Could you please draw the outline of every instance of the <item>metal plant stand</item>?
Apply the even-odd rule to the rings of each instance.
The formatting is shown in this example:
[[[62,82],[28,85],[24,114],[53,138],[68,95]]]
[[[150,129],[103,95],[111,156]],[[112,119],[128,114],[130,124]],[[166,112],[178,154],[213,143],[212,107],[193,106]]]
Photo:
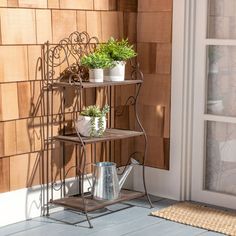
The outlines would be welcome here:
[[[42,74],[44,85],[46,92],[46,115],[45,124],[46,128],[45,133],[45,144],[46,150],[43,159],[45,168],[43,176],[46,176],[46,189],[45,210],[44,215],[49,216],[50,205],[58,205],[84,213],[89,224],[89,227],[92,227],[88,214],[89,212],[100,209],[112,204],[137,198],[146,195],[151,207],[153,207],[147,191],[145,180],[145,161],[147,153],[147,136],[138,116],[137,105],[138,96],[143,82],[143,75],[137,64],[132,64],[132,68],[131,79],[119,82],[110,82],[96,83],[88,82],[88,73],[86,69],[80,66],[80,58],[84,55],[94,51],[99,42],[96,37],[90,37],[87,32],[74,32],[67,38],[63,39],[57,44],[45,43],[42,48]],[[86,151],[86,147],[89,143],[94,151],[92,158],[92,162],[96,161],[96,143],[108,143],[117,140],[130,138],[139,136],[144,137],[143,168],[143,179],[144,193],[130,190],[122,190],[118,199],[110,201],[100,201],[93,199],[90,187],[86,192],[84,184],[87,176],[86,169],[87,158]],[[103,136],[91,138],[83,137],[72,132],[68,133],[66,123],[66,103],[67,99],[65,90],[69,88],[74,90],[76,97],[72,113],[74,121],[82,109],[84,89],[103,87],[107,89],[108,100],[111,104],[111,97],[112,87],[119,85],[136,85],[136,94],[128,98],[125,105],[133,105],[136,119],[139,131],[116,129],[111,126],[111,112],[109,116],[108,128]],[[60,147],[60,156],[62,163],[62,174],[60,171],[60,176],[59,184],[53,177],[53,151],[57,143]],[[76,179],[78,186],[78,193],[70,197],[66,192],[66,179],[69,172],[73,167],[76,171]],[[66,171],[65,164],[66,144],[69,143],[75,145],[76,151],[75,165]],[[55,102],[54,94],[59,93],[60,100],[59,113],[54,111]],[[60,198],[54,199],[55,190],[60,192]],[[54,128],[55,124],[59,127],[59,135],[55,133]],[[60,76],[56,76],[59,70]],[[130,159],[135,153],[128,158]]]

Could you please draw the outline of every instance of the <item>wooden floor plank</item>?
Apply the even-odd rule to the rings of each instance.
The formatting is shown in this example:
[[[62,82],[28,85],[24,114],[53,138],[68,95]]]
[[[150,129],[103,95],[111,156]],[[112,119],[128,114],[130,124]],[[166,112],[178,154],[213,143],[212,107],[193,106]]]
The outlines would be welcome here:
[[[119,236],[127,234],[128,235],[132,233],[133,232],[139,231],[143,229],[147,228],[155,224],[155,225],[162,221],[164,221],[164,219],[159,219],[161,218],[156,219],[152,219],[152,217],[147,215],[146,216],[139,218],[132,220],[134,221],[129,222],[129,221],[125,223],[119,224],[91,234],[91,236],[104,236],[106,235]]]
[[[143,197],[127,201],[126,203],[128,203],[128,204],[137,206],[149,208],[150,206],[149,202],[147,201],[147,197],[145,196]],[[163,200],[163,198],[154,196],[150,196],[152,202],[154,206],[154,207],[159,205],[160,204],[156,202]]]
[[[25,231],[41,227],[42,226],[47,224],[44,222],[42,222],[29,220],[28,221],[18,222],[20,223],[13,224],[6,226],[0,228],[0,235],[15,235],[17,233],[25,233]]]
[[[114,225],[126,223],[127,221],[131,221],[141,217],[143,217],[143,215],[149,215],[151,211],[150,209],[137,207],[131,207],[131,208],[117,212],[114,213],[109,215],[106,215],[100,218],[93,219],[92,222],[93,226],[96,228],[104,228],[104,224],[102,223],[106,222],[106,227],[109,226],[114,226]],[[81,226],[86,227],[87,223],[88,222],[85,222],[78,225]]]
[[[155,235],[162,236],[166,235],[171,236],[186,236],[190,235],[192,236],[196,235],[203,236],[217,236],[223,234],[220,234],[197,228],[165,220],[161,218],[150,216],[150,212],[169,206],[177,202],[173,200],[151,197],[153,202],[154,208],[150,209],[146,198],[142,198],[135,200],[129,201],[125,204],[121,203],[109,206],[107,210],[101,210],[88,214],[94,219],[90,220],[95,228],[89,230],[87,221],[80,223],[75,226],[62,223],[58,220],[66,221],[72,223],[82,220],[86,218],[79,213],[67,210],[56,212],[51,214],[51,218],[41,217],[34,218],[33,220],[26,221],[0,228],[0,235],[29,236],[35,236],[48,235],[52,236],[56,235],[63,236],[85,236],[89,235],[94,236],[121,236],[128,235],[132,236]]]
[[[223,235],[223,234],[210,231],[207,231],[201,234],[198,235],[200,236],[219,236]]]
[[[61,232],[65,232],[65,233],[69,231],[72,227],[76,227],[67,224],[57,223],[49,223],[49,224],[39,227],[28,230],[14,234],[14,236],[41,236],[46,235],[55,236],[59,234]],[[68,234],[64,234],[66,235],[68,236]],[[79,234],[79,231],[78,232]]]
[[[192,235],[190,236],[198,235],[206,231],[206,230],[201,229],[189,226],[188,226],[165,220],[164,220],[160,222],[144,228],[145,229],[140,230],[136,230],[131,233],[125,234],[122,235],[138,236],[149,235],[154,235],[155,233],[155,231],[158,235],[159,236],[167,236],[165,235],[172,236],[187,236]]]

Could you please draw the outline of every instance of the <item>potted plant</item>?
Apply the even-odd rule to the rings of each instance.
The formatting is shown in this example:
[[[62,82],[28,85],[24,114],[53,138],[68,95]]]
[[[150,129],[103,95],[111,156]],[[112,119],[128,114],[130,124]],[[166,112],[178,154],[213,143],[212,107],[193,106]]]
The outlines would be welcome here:
[[[133,48],[133,47],[134,46],[129,44],[128,39],[123,39],[120,41],[113,39],[115,38],[110,38],[106,44],[101,45],[99,49],[98,50],[99,52],[107,54],[114,62],[113,66],[108,68],[104,70],[104,80],[109,81],[123,81],[125,76],[125,65],[127,60],[137,55]]]
[[[89,70],[89,81],[92,82],[103,82],[104,72],[103,74],[103,69],[106,68],[113,66],[113,62],[111,58],[106,54],[102,52],[96,51],[95,52],[88,55],[84,55],[81,59],[81,65],[87,67]]]
[[[94,105],[93,105],[86,107],[80,114],[80,115],[75,123],[75,127],[77,132],[83,136],[88,137],[98,137],[102,136],[105,131],[106,127],[106,115],[109,111],[109,107],[110,106],[106,105],[101,110],[98,106]]]
[[[224,97],[222,91],[222,89],[219,83],[219,77],[214,73],[209,73],[208,78],[208,94],[207,99],[208,97],[207,104],[207,112],[211,114],[220,115],[222,115],[224,112]]]
[[[208,61],[209,65],[208,68],[209,66],[208,72],[214,74],[218,73],[219,72],[218,63],[218,62],[222,56],[222,53],[219,46],[209,46],[208,53]]]

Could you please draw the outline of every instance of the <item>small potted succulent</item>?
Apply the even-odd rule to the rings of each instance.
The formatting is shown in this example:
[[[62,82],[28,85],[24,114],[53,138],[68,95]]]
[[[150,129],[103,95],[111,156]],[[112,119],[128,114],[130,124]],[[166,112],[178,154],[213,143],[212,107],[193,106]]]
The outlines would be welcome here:
[[[96,105],[92,105],[87,107],[80,113],[80,115],[75,123],[76,132],[83,136],[88,137],[100,137],[104,134],[106,127],[106,115],[109,111],[109,107],[110,106],[106,105],[101,109],[97,106]]]
[[[113,62],[111,58],[106,54],[102,52],[96,51],[95,52],[88,55],[84,55],[81,59],[81,65],[88,68],[89,70],[89,81],[92,82],[103,82],[104,75],[103,70],[104,68],[108,68],[113,66]]]
[[[129,44],[128,39],[123,39],[120,41],[113,39],[115,38],[110,38],[107,43],[103,44],[102,44],[98,50],[99,52],[107,54],[113,61],[113,66],[105,69],[104,72],[104,80],[109,81],[123,81],[125,76],[125,65],[127,60],[137,55],[133,48],[133,47],[134,46]]]

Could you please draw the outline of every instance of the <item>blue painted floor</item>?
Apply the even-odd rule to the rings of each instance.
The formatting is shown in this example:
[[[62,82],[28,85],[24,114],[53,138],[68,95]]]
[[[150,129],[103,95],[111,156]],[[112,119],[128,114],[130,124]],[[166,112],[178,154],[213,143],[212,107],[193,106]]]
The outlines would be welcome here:
[[[223,235],[217,233],[173,222],[163,219],[157,217],[149,216],[151,211],[157,210],[175,203],[175,201],[156,197],[152,197],[153,204],[155,208],[151,210],[145,198],[142,198],[131,201],[124,204],[117,204],[100,211],[89,215],[94,219],[90,220],[95,228],[89,229],[88,227],[88,223],[84,221],[84,216],[75,212],[65,210],[51,214],[50,218],[40,217],[30,220],[14,224],[0,228],[0,235],[28,236],[48,236],[46,235],[55,236],[79,236],[87,235],[96,236],[119,236],[123,235],[138,236],[170,236],[174,235],[185,236],[192,236],[196,235],[207,236]],[[81,221],[83,221],[74,225],[70,225],[61,222],[74,223]]]

